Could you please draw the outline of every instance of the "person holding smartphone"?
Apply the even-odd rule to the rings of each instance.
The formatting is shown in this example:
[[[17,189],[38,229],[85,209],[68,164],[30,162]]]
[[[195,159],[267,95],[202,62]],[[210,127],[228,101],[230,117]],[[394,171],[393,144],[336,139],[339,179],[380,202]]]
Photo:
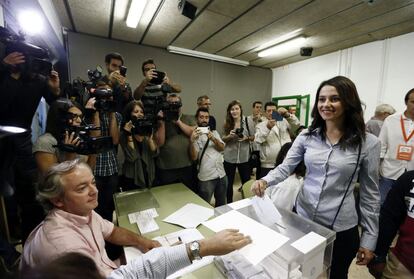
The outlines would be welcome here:
[[[121,54],[113,52],[115,53],[110,53],[105,56],[105,63],[107,70],[107,75],[103,76],[103,80],[106,84],[110,84],[113,91],[114,100],[116,103],[116,112],[122,113],[125,107],[129,102],[133,100],[131,87],[127,82],[126,75],[127,69],[124,65],[124,60]]]
[[[260,147],[260,156],[261,166],[260,171],[257,176],[258,180],[268,174],[275,166],[277,157],[282,147],[285,143],[291,142],[289,130],[293,132],[301,125],[298,119],[295,115],[289,113],[286,109],[282,108],[277,109],[275,102],[267,102],[264,107],[265,115],[267,119],[256,125],[255,141]]]

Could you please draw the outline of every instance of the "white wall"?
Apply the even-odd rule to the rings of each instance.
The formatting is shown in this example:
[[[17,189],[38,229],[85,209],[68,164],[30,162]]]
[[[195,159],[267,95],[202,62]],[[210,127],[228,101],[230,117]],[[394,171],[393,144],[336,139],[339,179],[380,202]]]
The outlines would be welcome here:
[[[311,109],[313,105],[317,88],[321,82],[337,75],[345,75],[355,82],[361,99],[366,105],[365,118],[366,122],[374,114],[375,108],[379,103],[386,103],[390,104],[399,111],[405,110],[404,96],[414,85],[413,65],[414,57],[414,33],[410,33],[381,41],[373,42],[343,50],[273,69],[272,97],[311,94]]]

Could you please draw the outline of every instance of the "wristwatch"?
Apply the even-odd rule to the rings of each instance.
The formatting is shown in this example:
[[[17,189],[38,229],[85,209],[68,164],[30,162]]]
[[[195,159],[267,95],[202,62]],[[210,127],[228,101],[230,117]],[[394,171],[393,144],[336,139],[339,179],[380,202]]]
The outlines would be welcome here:
[[[195,260],[199,260],[203,257],[200,256],[200,243],[198,241],[194,241],[190,243],[189,248],[192,256]]]

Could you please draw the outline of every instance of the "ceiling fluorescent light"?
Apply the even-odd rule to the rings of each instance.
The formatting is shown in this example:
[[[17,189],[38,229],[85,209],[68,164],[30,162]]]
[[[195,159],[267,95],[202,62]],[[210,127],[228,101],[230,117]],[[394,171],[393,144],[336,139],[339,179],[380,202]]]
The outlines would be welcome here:
[[[266,57],[272,55],[283,53],[292,49],[300,47],[306,42],[306,38],[304,37],[298,37],[280,44],[262,51],[258,53],[259,58],[260,57]]]
[[[302,30],[302,28],[300,28],[293,31],[276,38],[261,45],[255,49],[253,50],[255,51],[259,51],[265,49],[269,47],[280,43],[288,40],[292,38],[297,36]]]
[[[239,60],[222,56],[207,53],[178,47],[172,46],[168,46],[167,49],[169,52],[179,54],[196,57],[211,60],[222,62],[239,65],[244,66],[248,66],[249,62],[247,61]]]
[[[136,28],[140,20],[144,10],[147,3],[147,0],[132,0],[132,2],[130,6],[126,22],[126,25],[131,28]]]

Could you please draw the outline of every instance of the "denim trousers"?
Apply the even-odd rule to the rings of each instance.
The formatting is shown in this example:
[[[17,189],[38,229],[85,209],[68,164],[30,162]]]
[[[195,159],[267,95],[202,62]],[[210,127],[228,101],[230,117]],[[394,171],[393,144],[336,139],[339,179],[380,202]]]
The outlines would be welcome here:
[[[209,203],[211,199],[214,192],[215,202],[215,207],[220,206],[226,204],[227,181],[227,177],[225,176],[222,178],[218,178],[206,181],[199,181],[199,196]]]

